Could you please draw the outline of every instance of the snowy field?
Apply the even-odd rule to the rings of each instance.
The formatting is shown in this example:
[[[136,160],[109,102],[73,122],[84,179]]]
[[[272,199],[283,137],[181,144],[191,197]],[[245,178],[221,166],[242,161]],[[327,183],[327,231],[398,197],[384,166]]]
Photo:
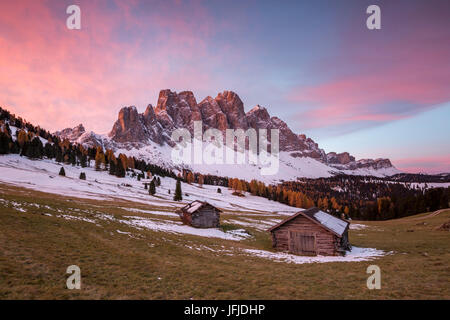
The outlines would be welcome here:
[[[331,177],[336,173],[340,172],[350,175],[368,175],[378,177],[384,177],[393,175],[402,172],[393,167],[389,168],[384,168],[376,170],[372,168],[364,168],[353,170],[342,170],[325,164],[312,158],[306,157],[295,157],[291,156],[291,152],[279,152],[279,158],[278,169],[276,175],[261,175],[261,165],[252,164],[248,162],[248,150],[245,157],[246,161],[244,164],[193,164],[192,162],[184,165],[193,171],[199,173],[243,179],[248,181],[255,179],[269,184],[293,180],[297,177],[312,178]],[[161,146],[149,141],[149,145],[138,149],[134,148],[128,149],[117,149],[116,154],[121,153],[154,163],[168,164],[168,168],[173,167],[171,156],[172,149],[168,145]],[[203,146],[206,148],[207,144]]]
[[[116,199],[131,201],[173,210],[195,200],[207,201],[223,210],[235,212],[262,213],[274,213],[288,215],[298,211],[298,208],[291,207],[274,201],[246,194],[246,197],[231,196],[232,191],[220,186],[222,193],[217,193],[217,186],[204,185],[200,187],[195,184],[187,184],[182,182],[183,202],[176,202],[172,200],[175,188],[176,180],[169,178],[161,178],[161,186],[157,187],[155,196],[150,196],[144,188],[143,183],[132,177],[119,178],[110,175],[104,171],[97,171],[92,167],[84,168],[58,163],[52,160],[33,160],[17,155],[0,156],[0,182],[6,183],[35,190],[67,196],[99,200]],[[59,171],[63,165],[66,174],[65,178],[58,175]],[[86,180],[79,180],[80,172],[86,172]]]
[[[222,193],[217,193],[217,186],[199,185],[182,183],[183,202],[174,202],[172,198],[174,193],[176,181],[171,178],[161,178],[161,186],[157,187],[156,196],[150,196],[142,183],[131,177],[119,178],[110,175],[104,171],[97,171],[92,167],[84,168],[68,165],[61,165],[52,160],[33,160],[17,155],[0,156],[0,183],[6,184],[59,195],[95,200],[119,201],[116,209],[122,212],[120,216],[110,214],[107,208],[91,209],[70,208],[63,211],[58,208],[47,205],[43,207],[36,203],[28,202],[20,203],[0,198],[0,205],[12,207],[20,214],[32,213],[36,207],[45,210],[44,216],[61,218],[70,221],[80,221],[96,225],[101,229],[103,223],[116,223],[128,228],[127,232],[118,227],[117,233],[139,239],[139,231],[147,230],[180,236],[180,244],[187,244],[184,235],[230,241],[241,241],[254,239],[254,232],[263,232],[299,210],[299,209],[248,194],[244,197],[232,196],[232,191],[220,186]],[[232,255],[236,254],[245,255],[281,262],[293,263],[340,262],[363,261],[381,256],[387,253],[371,248],[356,248],[344,257],[301,257],[285,253],[278,253],[250,248],[244,249],[228,244],[227,248],[221,250],[222,254]],[[194,200],[207,201],[225,212],[221,217],[222,223],[236,226],[228,231],[222,228],[198,229],[182,224],[174,210]],[[66,177],[58,175],[61,166],[65,167]],[[79,180],[80,172],[86,172],[86,180]],[[364,225],[355,225],[352,229],[362,230]]]

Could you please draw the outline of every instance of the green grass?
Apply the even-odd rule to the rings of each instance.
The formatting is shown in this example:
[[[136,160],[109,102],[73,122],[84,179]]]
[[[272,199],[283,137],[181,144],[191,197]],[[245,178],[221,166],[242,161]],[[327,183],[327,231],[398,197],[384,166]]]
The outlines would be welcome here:
[[[58,196],[5,185],[0,185],[0,229],[0,299],[450,299],[450,293],[450,233],[436,230],[442,224],[450,220],[450,210],[435,217],[418,220],[414,217],[382,222],[363,222],[368,228],[349,232],[352,245],[381,249],[395,253],[372,261],[297,265],[272,261],[237,253],[238,248],[253,248],[271,250],[270,234],[246,227],[253,237],[243,241],[233,241],[136,229],[115,221],[88,222],[58,218],[59,211],[78,217],[94,219],[96,214],[104,213],[117,217],[137,215],[147,216],[120,209],[124,207],[163,211],[168,208],[151,207],[124,201],[100,201]],[[66,290],[66,267],[74,264],[81,267],[82,290]],[[366,268],[375,263],[381,268],[382,290],[368,290]],[[243,227],[225,223],[223,229],[230,230]],[[13,202],[20,203],[28,212],[16,210]],[[238,220],[239,216],[226,214],[222,217]],[[121,234],[116,231],[131,232],[133,236]],[[154,215],[153,218],[172,219]]]

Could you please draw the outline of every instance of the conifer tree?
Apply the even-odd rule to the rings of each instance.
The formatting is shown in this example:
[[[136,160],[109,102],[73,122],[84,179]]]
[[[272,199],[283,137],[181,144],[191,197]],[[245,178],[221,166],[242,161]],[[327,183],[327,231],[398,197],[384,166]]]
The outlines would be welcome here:
[[[65,175],[65,171],[64,167],[61,167],[60,171],[59,172],[60,177],[61,176],[65,176],[66,174]]]
[[[0,132],[0,154],[8,154],[10,151],[9,145],[10,143],[10,139],[5,132]]]
[[[154,180],[153,179],[150,183],[149,189],[149,193],[150,195],[154,195],[156,193],[156,189]]]
[[[117,161],[116,172],[116,176],[119,177],[125,177],[125,170],[123,166],[122,161],[118,160],[120,161]]]
[[[179,178],[176,183],[175,195],[174,196],[174,201],[181,201],[182,199],[181,180],[180,182]]]
[[[114,161],[112,160],[110,160],[109,165],[109,174],[112,175],[116,175],[116,165]]]
[[[79,178],[79,179],[84,180],[86,180],[86,174],[83,172],[81,172]]]
[[[80,158],[80,164],[82,168],[85,168],[87,165],[87,158],[86,154],[83,153]]]

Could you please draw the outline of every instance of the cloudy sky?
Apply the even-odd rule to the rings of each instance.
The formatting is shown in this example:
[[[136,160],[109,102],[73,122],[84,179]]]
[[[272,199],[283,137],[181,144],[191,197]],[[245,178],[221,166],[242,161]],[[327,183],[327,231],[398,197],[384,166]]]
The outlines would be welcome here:
[[[364,1],[314,1],[212,0],[206,1],[98,0],[17,0],[0,2],[0,105],[36,124],[53,131],[83,123],[88,130],[105,133],[110,130],[120,107],[134,105],[142,112],[149,103],[155,105],[159,90],[166,88],[178,91],[192,90],[199,101],[209,95],[214,97],[225,89],[239,93],[247,111],[257,104],[267,107],[271,114],[284,119],[295,132],[308,134],[327,151],[349,151],[358,158],[389,157],[398,168],[410,172],[450,172],[450,9],[450,1]],[[66,7],[75,3],[81,7],[82,30],[68,30],[66,26]],[[368,30],[366,26],[366,7],[377,3],[381,9],[382,30]]]

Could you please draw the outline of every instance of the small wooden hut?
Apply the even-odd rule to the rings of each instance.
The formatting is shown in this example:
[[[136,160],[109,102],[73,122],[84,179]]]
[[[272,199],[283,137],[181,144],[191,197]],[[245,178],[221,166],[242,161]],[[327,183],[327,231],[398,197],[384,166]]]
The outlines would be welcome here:
[[[220,214],[222,211],[208,203],[196,200],[189,204],[177,210],[177,214],[178,213],[183,223],[197,228],[214,228],[220,226]]]
[[[340,255],[345,254],[345,251],[350,249],[348,234],[349,222],[333,216],[316,208],[311,208],[299,212],[282,221],[268,230],[271,232],[273,247],[277,250],[300,255]]]

